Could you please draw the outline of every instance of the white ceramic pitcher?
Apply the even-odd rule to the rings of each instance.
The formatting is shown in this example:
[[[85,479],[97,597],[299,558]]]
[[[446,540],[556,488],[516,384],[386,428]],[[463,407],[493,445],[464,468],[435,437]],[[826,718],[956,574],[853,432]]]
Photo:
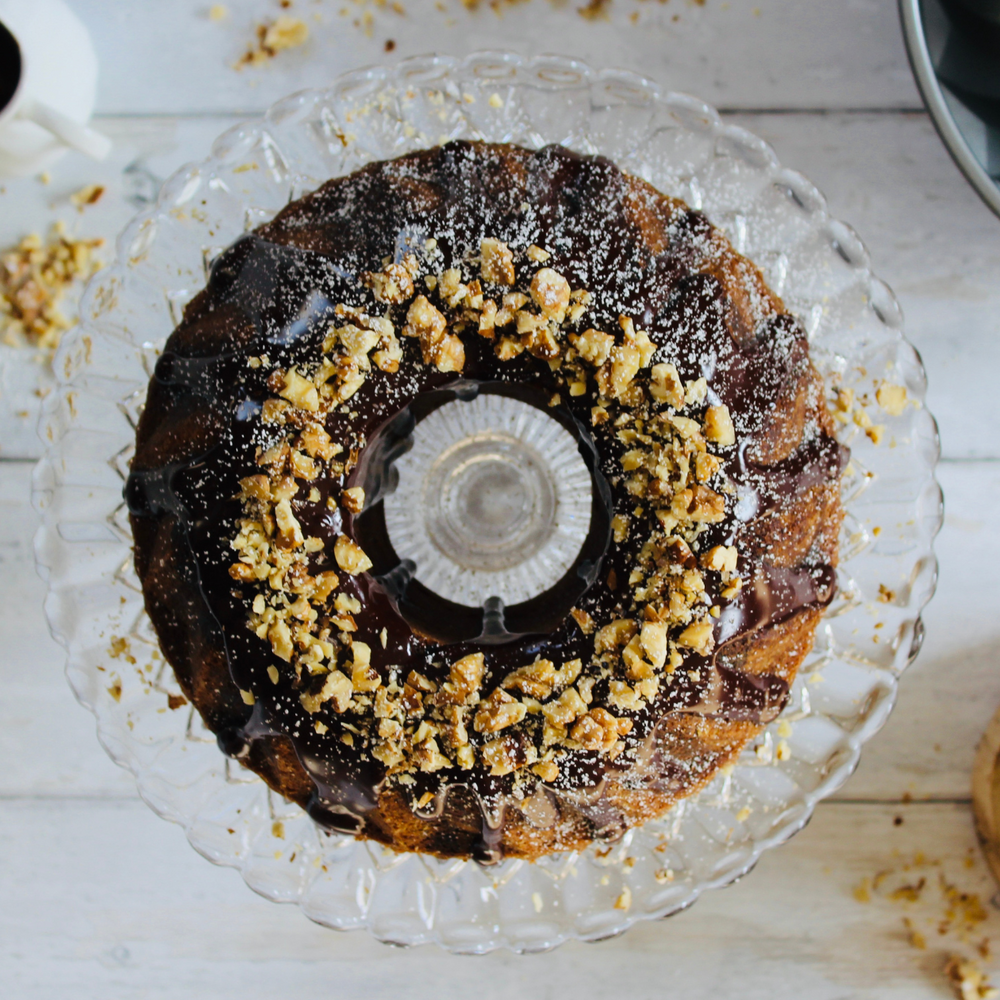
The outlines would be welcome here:
[[[63,0],[0,0],[0,176],[26,176],[46,168],[70,148],[98,160],[106,158],[111,146],[110,140],[86,126],[96,99],[97,59],[87,31]]]

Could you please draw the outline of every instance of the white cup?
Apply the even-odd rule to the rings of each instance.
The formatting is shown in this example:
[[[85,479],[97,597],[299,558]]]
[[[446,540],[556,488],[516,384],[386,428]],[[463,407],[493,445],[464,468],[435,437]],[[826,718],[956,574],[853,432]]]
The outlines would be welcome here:
[[[71,148],[99,161],[106,157],[112,145],[107,138],[86,126],[96,98],[97,60],[87,30],[62,0],[0,0],[0,176],[26,176],[44,169]]]

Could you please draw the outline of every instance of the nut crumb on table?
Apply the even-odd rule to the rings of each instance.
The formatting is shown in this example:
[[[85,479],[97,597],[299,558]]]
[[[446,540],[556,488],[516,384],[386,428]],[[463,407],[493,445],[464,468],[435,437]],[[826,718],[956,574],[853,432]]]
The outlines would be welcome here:
[[[88,184],[78,190],[70,195],[70,201],[78,210],[82,212],[86,206],[96,204],[101,198],[105,192],[105,186],[97,184]]]
[[[247,50],[238,62],[235,68],[240,68],[245,65],[257,66],[276,56],[281,51],[303,45],[309,38],[309,29],[304,20],[280,14],[274,21],[266,21],[256,25],[256,41],[248,46]]]
[[[944,959],[944,973],[952,984],[959,1000],[991,1000],[1000,996],[1000,991],[993,986],[978,962],[992,958],[991,939],[983,934],[989,914],[980,894],[961,888],[946,875],[943,862],[938,859],[929,859],[920,851],[909,859],[864,878],[852,888],[852,894],[857,903],[870,904],[878,899],[906,909],[902,921],[907,943],[917,951],[933,951],[937,942]],[[971,847],[963,862],[966,869],[976,866]]]
[[[948,958],[945,968],[945,973],[955,988],[956,994],[961,1000],[994,1000],[1000,996],[1000,991],[989,983],[984,972],[976,962],[953,954]]]
[[[87,281],[102,265],[92,252],[104,244],[102,238],[76,239],[68,235],[64,223],[56,222],[45,241],[37,233],[24,237],[18,245],[0,255],[0,342],[14,347],[31,346],[52,352],[57,348],[62,334],[73,324],[62,309],[66,294],[76,283]]]

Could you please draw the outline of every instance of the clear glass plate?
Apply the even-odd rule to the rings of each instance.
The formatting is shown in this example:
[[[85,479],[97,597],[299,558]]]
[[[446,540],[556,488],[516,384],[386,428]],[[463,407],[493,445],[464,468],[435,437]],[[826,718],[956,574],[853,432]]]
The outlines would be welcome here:
[[[158,814],[183,826],[192,845],[213,862],[239,868],[250,887],[274,901],[297,902],[309,918],[336,929],[366,928],[381,941],[410,945],[434,942],[454,952],[549,949],[568,939],[597,940],[687,907],[705,890],[730,883],[807,822],[818,800],[837,790],[856,765],[862,744],[882,726],[893,704],[898,677],[922,644],[921,612],[937,580],[932,541],[941,521],[941,494],[932,474],[939,450],[935,422],[924,407],[925,377],[918,355],[901,334],[902,314],[890,290],[871,273],[865,246],[849,227],[830,218],[822,195],[801,175],[782,168],[768,145],[691,97],[670,93],[627,71],[594,71],[578,61],[550,56],[527,60],[508,53],[475,53],[464,59],[428,57],[343,75],[328,89],[302,92],[277,103],[264,118],[225,132],[206,161],[184,168],[165,184],[156,206],[136,217],[117,241],[117,263],[94,278],[81,305],[82,325],[65,339],[54,364],[59,386],[48,399],[42,430],[50,450],[36,472],[36,500],[44,519],[36,540],[38,564],[50,587],[46,607],[53,634],[68,648],[68,678],[79,700],[97,716],[100,739],[112,758],[135,774],[140,794]],[[184,702],[147,621],[131,558],[131,537],[122,495],[138,416],[157,354],[219,251],[301,194],[367,163],[458,137],[537,146],[553,142],[606,157],[704,212],[756,263],[808,330],[815,362],[827,379],[850,389],[867,404],[839,426],[853,457],[842,487],[846,506],[838,589],[782,716],[700,794],[616,842],[532,864],[514,860],[493,868],[403,853],[319,830],[303,812],[269,791],[258,777],[224,757],[190,705]],[[906,387],[909,404],[895,417],[874,402],[881,381]],[[878,446],[863,431],[868,420],[885,428]]]

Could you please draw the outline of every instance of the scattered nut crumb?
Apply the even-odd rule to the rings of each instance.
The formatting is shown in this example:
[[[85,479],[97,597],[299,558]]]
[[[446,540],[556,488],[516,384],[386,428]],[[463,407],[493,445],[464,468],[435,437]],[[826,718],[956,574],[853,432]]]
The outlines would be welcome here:
[[[632,893],[629,886],[625,885],[614,904],[614,909],[627,910],[631,907],[632,899]]]
[[[37,235],[26,236],[16,247],[0,255],[0,340],[11,346],[33,346],[54,353],[62,334],[73,322],[63,311],[64,298],[74,284],[88,280],[102,265],[92,252],[105,244],[103,239],[76,240],[68,236],[63,224],[57,222],[46,241]]]
[[[907,406],[907,391],[904,386],[892,384],[883,381],[879,386],[876,393],[877,402],[884,411],[892,416],[900,416]]]
[[[257,66],[276,56],[281,51],[303,45],[309,38],[309,28],[303,20],[285,15],[280,15],[275,21],[258,24],[256,30],[256,42],[248,47],[247,51],[237,64],[237,68],[243,65]]]
[[[70,201],[78,210],[82,211],[86,206],[96,204],[101,198],[105,191],[104,185],[89,184],[70,195]]]
[[[1000,995],[1000,990],[992,986],[987,980],[986,975],[975,961],[956,955],[952,955],[947,958],[944,971],[946,975],[956,990],[956,996],[963,1000],[993,1000]]]

